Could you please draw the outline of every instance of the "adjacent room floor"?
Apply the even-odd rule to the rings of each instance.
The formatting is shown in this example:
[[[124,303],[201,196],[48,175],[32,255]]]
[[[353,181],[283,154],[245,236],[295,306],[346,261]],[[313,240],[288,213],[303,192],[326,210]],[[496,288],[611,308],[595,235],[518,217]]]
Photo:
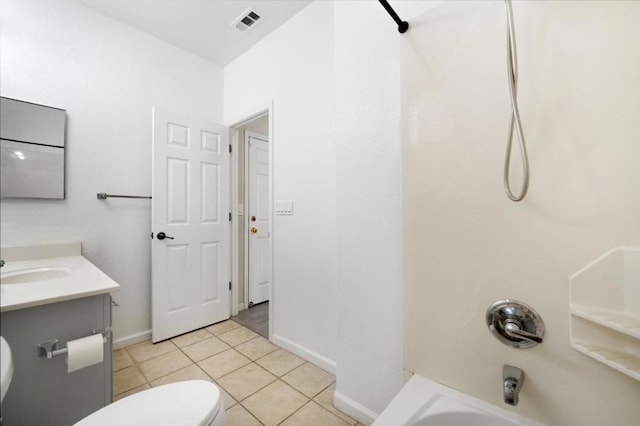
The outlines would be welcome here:
[[[357,421],[334,408],[332,402],[335,385],[335,376],[271,343],[263,337],[232,320],[228,320],[157,344],[147,341],[114,351],[114,401],[151,387],[183,380],[202,379],[215,382],[221,390],[226,411],[228,426],[277,425],[337,425],[360,425]]]
[[[235,315],[232,319],[236,322],[268,339],[269,337],[269,301],[252,306],[252,307],[240,311],[236,317]]]

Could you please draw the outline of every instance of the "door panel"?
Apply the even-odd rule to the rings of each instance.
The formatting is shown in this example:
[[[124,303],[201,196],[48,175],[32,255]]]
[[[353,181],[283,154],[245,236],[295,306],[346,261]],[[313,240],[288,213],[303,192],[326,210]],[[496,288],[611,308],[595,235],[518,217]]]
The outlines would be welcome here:
[[[224,149],[228,144],[228,129],[213,122],[155,108],[153,118],[153,168],[152,230],[156,237],[152,241],[152,341],[157,342],[228,318],[230,313],[230,296],[228,286],[230,274],[230,223],[226,220],[229,210],[229,174],[230,160],[228,150]],[[164,239],[156,238],[161,231],[168,236]]]
[[[201,163],[201,176],[202,180],[201,185],[202,190],[201,197],[201,217],[200,219],[202,224],[217,224],[220,216],[219,213],[219,168],[216,164],[206,163]]]
[[[189,170],[189,162],[182,159],[167,158],[167,179],[168,183],[167,194],[168,223],[173,224],[186,224],[188,221],[188,197],[189,189],[188,184]]]
[[[189,246],[184,244],[172,244],[167,246],[166,251],[167,259],[163,273],[167,276],[168,304],[169,312],[174,312],[182,310],[187,307],[187,295],[183,290],[181,283],[188,282],[189,250]]]
[[[217,273],[220,261],[219,245],[215,242],[205,242],[201,244],[201,259],[209,259],[206,261],[201,263],[201,303],[205,304],[214,302],[218,300],[219,296],[218,292],[221,286],[218,280],[219,278]]]

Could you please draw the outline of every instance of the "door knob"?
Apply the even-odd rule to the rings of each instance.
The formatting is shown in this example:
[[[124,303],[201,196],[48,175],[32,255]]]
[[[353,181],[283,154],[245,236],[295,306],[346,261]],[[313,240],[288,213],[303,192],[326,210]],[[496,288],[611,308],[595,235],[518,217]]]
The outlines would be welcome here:
[[[252,234],[256,234],[258,231],[258,229],[254,227],[251,227],[250,231]]]
[[[157,239],[160,240],[162,240],[166,238],[169,239],[174,239],[174,237],[167,236],[164,232],[159,232],[157,235]]]
[[[256,216],[251,216],[251,219],[249,219],[253,222],[257,221],[256,220]]]

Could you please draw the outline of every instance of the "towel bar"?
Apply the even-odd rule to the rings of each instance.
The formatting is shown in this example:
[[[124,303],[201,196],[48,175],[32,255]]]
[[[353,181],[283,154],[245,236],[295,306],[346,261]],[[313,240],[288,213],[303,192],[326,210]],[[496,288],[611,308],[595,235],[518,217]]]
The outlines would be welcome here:
[[[97,193],[97,198],[103,200],[109,198],[120,198],[141,199],[152,199],[152,197],[150,196],[141,196],[123,195],[119,195],[103,193]]]

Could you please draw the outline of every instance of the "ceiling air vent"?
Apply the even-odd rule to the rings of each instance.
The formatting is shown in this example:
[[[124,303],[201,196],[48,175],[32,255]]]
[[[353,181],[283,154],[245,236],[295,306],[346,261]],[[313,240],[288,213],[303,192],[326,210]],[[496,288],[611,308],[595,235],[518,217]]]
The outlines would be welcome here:
[[[249,8],[237,18],[236,18],[232,24],[233,26],[241,31],[247,31],[253,28],[258,24],[262,17],[253,8]]]

